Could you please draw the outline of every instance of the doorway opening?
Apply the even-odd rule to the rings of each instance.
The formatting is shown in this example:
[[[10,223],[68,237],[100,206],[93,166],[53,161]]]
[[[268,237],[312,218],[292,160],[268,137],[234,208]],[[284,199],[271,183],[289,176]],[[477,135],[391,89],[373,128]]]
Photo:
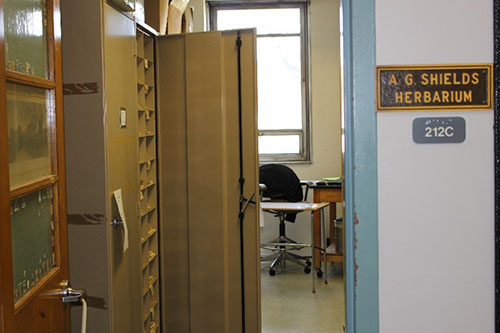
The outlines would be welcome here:
[[[341,67],[340,12],[341,1],[320,0],[312,2],[304,1],[239,1],[209,2],[211,30],[227,30],[257,27],[257,60],[259,108],[259,142],[260,164],[284,164],[294,171],[300,180],[318,184],[342,184],[343,175],[343,145]],[[306,273],[307,267],[284,261],[270,268],[276,256],[270,256],[273,260],[261,262],[262,332],[283,332],[288,329],[320,332],[341,331],[345,324],[344,240],[342,190],[337,186],[334,190],[336,198],[329,203],[335,208],[326,210],[326,232],[332,255],[327,256],[328,261],[327,268],[310,263],[313,269]],[[286,230],[286,235],[300,243],[310,243],[311,231],[310,213],[298,213],[295,223],[284,222],[281,227]],[[281,234],[278,217],[264,212],[261,216],[261,244],[274,239]],[[304,200],[310,203],[317,200],[326,201],[313,186]],[[303,248],[299,251],[291,250],[296,255],[311,256],[311,248]],[[311,293],[311,274],[316,275],[316,293]],[[265,257],[273,252],[263,246],[261,257]],[[328,284],[324,284],[322,277],[325,272],[328,277]]]

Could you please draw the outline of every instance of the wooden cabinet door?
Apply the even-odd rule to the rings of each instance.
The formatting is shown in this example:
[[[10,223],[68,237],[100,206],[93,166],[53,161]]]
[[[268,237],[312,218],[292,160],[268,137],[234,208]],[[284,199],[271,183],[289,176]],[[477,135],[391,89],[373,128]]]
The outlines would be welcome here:
[[[0,18],[0,243],[0,293],[1,325],[4,332],[69,332],[69,306],[62,302],[61,294],[63,282],[68,279],[65,188],[65,165],[63,139],[61,59],[61,37],[59,0],[0,0],[0,10],[3,14]]]

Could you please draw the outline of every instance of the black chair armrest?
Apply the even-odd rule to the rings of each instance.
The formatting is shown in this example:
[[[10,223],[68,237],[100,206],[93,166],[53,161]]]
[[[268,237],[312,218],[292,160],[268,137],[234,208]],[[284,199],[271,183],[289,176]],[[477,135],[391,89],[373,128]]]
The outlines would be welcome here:
[[[305,187],[305,192],[303,201],[307,201],[308,191],[309,191],[310,181],[300,181],[300,185],[303,187]]]

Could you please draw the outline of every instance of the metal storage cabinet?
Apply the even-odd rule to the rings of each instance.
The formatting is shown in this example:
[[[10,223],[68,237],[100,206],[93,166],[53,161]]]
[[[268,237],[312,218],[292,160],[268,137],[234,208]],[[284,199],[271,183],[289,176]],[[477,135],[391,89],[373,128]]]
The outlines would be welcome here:
[[[245,304],[243,317],[239,208],[238,58],[236,44],[237,32],[217,32],[159,37],[147,28],[138,26],[132,17],[120,12],[102,0],[73,0],[63,2],[65,109],[65,119],[67,158],[69,262],[72,284],[87,289],[89,297],[88,332],[237,332],[242,330],[243,319],[247,332],[260,332],[259,231],[257,207],[249,204],[243,225],[245,278],[244,285]],[[241,31],[242,137],[245,198],[258,195],[255,35],[254,30]],[[122,190],[124,211],[128,229],[129,248],[124,252],[124,229],[111,227],[111,221],[120,215],[112,193],[118,189]],[[74,307],[72,314],[73,331],[77,332],[80,324],[80,307]],[[126,125],[121,127],[121,112],[126,114]]]
[[[135,45],[135,22],[101,0],[72,0],[62,2],[63,38],[63,69],[65,94],[64,103],[67,159],[68,231],[70,274],[73,285],[88,289],[88,332],[126,332],[135,333],[143,331],[142,303],[141,250],[138,205],[139,190],[137,144],[137,95]],[[129,249],[124,252],[124,231],[120,228],[114,229],[110,223],[119,213],[113,197],[113,191],[122,189],[124,211],[128,228]],[[81,308],[72,307],[72,330],[79,333]],[[120,127],[120,109],[126,111],[126,127]]]

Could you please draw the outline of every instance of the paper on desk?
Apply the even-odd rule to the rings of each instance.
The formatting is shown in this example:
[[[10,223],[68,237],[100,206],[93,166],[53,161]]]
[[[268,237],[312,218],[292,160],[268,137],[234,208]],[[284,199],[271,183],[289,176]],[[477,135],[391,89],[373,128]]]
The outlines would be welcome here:
[[[120,217],[123,222],[124,231],[123,250],[124,254],[125,253],[129,246],[128,233],[128,229],[126,220],[124,212],[122,197],[122,193],[121,189],[118,189],[113,192],[114,193],[114,197],[119,211]]]
[[[334,181],[341,180],[341,177],[326,177],[324,178],[323,179],[323,180],[328,181]]]

